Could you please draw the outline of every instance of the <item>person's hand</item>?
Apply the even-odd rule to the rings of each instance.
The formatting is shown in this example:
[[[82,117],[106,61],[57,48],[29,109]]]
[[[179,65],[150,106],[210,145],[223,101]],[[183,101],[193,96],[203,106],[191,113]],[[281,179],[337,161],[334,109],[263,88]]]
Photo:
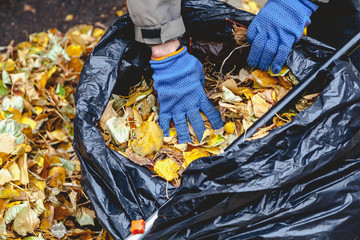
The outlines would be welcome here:
[[[248,58],[248,64],[252,67],[258,67],[262,70],[267,70],[271,64],[271,70],[275,73],[279,73],[286,60],[294,43],[301,37],[305,27],[310,23],[310,16],[319,7],[309,0],[269,0],[264,7],[253,20],[248,29],[247,34],[247,39],[252,46]]]
[[[201,62],[195,57],[189,54],[184,46],[182,49],[163,59],[149,61],[154,71],[153,77],[154,81],[154,88],[157,90],[160,107],[160,116],[159,120],[160,126],[163,129],[165,137],[169,135],[169,125],[172,118],[174,121],[177,132],[179,143],[191,142],[191,140],[187,125],[187,117],[195,131],[199,142],[206,128],[200,114],[200,110],[205,114],[215,129],[222,127],[223,125],[220,114],[208,98],[203,88],[203,84],[205,80],[203,73],[203,68]]]

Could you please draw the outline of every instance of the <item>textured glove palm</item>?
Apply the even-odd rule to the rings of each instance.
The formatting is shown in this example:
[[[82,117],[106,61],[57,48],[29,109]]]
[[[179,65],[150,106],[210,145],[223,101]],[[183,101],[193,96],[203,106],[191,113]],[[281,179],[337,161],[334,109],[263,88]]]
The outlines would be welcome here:
[[[301,37],[305,27],[310,23],[310,16],[318,7],[317,5],[308,0],[269,0],[264,7],[253,20],[248,29],[247,36],[248,41],[252,45],[248,60],[249,65],[253,67],[259,66],[260,69],[267,70],[271,64],[271,69],[274,73],[278,73],[284,64],[289,54],[293,44]]]
[[[174,121],[180,143],[191,142],[191,140],[187,126],[186,115],[194,129],[198,139],[200,141],[205,130],[205,126],[200,114],[200,109],[207,117],[214,128],[219,128],[223,126],[220,114],[207,97],[203,88],[205,79],[204,78],[202,65],[198,59],[188,53],[185,46],[181,52],[173,56],[163,59],[165,60],[150,61],[151,66],[154,70],[153,78],[154,80],[154,88],[157,90],[160,107],[160,127],[163,129],[165,137],[169,135],[169,125],[172,118]]]

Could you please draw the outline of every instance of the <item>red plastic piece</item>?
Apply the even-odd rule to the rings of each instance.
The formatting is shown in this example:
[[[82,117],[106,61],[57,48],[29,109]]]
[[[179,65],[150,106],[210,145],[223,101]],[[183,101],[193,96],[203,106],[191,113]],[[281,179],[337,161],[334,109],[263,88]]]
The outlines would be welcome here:
[[[131,223],[131,227],[130,231],[133,235],[137,234],[141,233],[140,234],[144,233],[145,229],[146,222],[142,219],[138,220],[133,220]]]

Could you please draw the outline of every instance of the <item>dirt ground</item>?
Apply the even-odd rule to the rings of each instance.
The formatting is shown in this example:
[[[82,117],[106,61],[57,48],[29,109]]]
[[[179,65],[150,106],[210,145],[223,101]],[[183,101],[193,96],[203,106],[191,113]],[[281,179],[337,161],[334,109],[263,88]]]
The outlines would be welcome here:
[[[0,0],[0,31],[1,35],[0,40],[0,46],[7,46],[13,39],[17,43],[26,40],[28,35],[36,32],[45,31],[50,28],[56,28],[65,33],[69,28],[78,24],[89,24],[101,26],[108,26],[114,22],[117,18],[116,11],[121,10],[125,5],[125,1],[119,0],[33,0]],[[74,17],[72,21],[66,21],[65,19],[68,14],[73,14]]]
[[[51,28],[56,28],[65,33],[71,27],[80,24],[87,24],[96,25],[102,27],[106,27],[112,24],[118,17],[115,11],[122,10],[126,10],[125,4],[125,0],[0,0],[0,46],[7,46],[13,39],[15,44],[28,39],[28,35],[32,33],[44,31]],[[240,9],[242,5],[251,0],[223,0]],[[261,8],[265,4],[266,0],[255,0]],[[72,21],[66,21],[66,16],[70,14],[74,15]]]

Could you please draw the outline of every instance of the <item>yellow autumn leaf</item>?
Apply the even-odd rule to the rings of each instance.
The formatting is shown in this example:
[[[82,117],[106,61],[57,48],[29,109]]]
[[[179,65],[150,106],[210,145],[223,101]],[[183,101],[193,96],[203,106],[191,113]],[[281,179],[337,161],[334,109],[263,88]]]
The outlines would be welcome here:
[[[22,203],[22,201],[15,201],[5,204],[4,208],[9,208],[13,206],[18,205]]]
[[[49,38],[47,33],[45,32],[40,32],[38,33],[30,34],[29,38],[31,42],[36,43],[42,46],[47,46],[48,42],[49,42]]]
[[[38,115],[42,113],[44,109],[43,108],[39,106],[35,106],[34,109],[34,110],[37,116]]]
[[[169,131],[169,135],[170,137],[174,137],[177,136],[177,133],[175,128],[170,128]]]
[[[12,177],[12,181],[16,181],[20,180],[20,170],[16,162],[13,162],[9,164],[7,168],[10,173],[10,174]]]
[[[278,78],[274,77],[271,77],[268,72],[266,72],[259,70],[254,70],[256,71],[252,72],[251,76],[253,76],[255,80],[260,86],[265,87],[272,87],[278,84],[279,81]]]
[[[68,46],[65,51],[66,51],[66,52],[69,56],[70,57],[77,56],[75,57],[80,57],[82,54],[83,50],[81,45],[73,44],[72,44]]]
[[[163,144],[164,135],[162,130],[157,123],[153,122],[146,121],[141,124],[138,128],[136,128],[132,136],[132,143],[131,145],[134,151],[141,156],[144,157],[152,152],[160,150]]]
[[[124,11],[120,10],[116,11],[117,16],[119,17],[123,15],[124,15]]]
[[[70,59],[69,65],[69,69],[71,69],[76,73],[80,73],[83,67],[83,63],[82,62],[79,58],[74,57]]]
[[[3,68],[4,69],[8,72],[14,71],[16,66],[15,67],[15,62],[11,59],[9,59],[4,63]]]
[[[266,101],[258,94],[256,94],[251,98],[254,112],[255,117],[259,118],[260,117],[264,115],[270,108]]]
[[[154,169],[157,174],[161,177],[168,181],[172,181],[173,179],[177,179],[179,176],[177,171],[179,170],[179,166],[172,160],[169,158],[166,159],[157,161],[155,164]]]
[[[224,131],[230,134],[233,134],[235,130],[236,126],[235,128],[235,123],[233,122],[227,122],[224,127]]]
[[[210,148],[205,148],[206,151],[212,154],[217,155],[221,154],[223,151],[220,147],[208,147]]]
[[[44,157],[43,156],[39,154],[39,155],[36,156],[34,160],[34,161],[39,167],[43,167],[44,163]]]
[[[209,152],[202,148],[195,148],[188,152],[183,152],[183,156],[185,160],[185,167],[188,167],[189,164],[195,160],[199,158],[204,157],[210,156]]]
[[[26,124],[30,126],[32,130],[34,130],[37,124],[37,122],[31,119],[26,117],[22,117],[19,122],[23,124]]]
[[[7,188],[1,191],[0,192],[0,199],[4,199],[17,197],[21,195],[20,194],[18,190],[16,190]]]
[[[51,132],[50,131],[49,137],[53,139],[55,139],[59,141],[65,141],[68,137],[64,132],[62,129],[57,129],[55,130]]]
[[[36,179],[34,176],[30,176],[30,182],[29,180],[30,187],[33,187],[34,186],[38,188],[39,190],[44,191],[44,190],[46,186],[46,185],[45,181]]]
[[[219,145],[225,141],[227,140],[219,134],[215,134],[211,136],[210,137],[206,142],[206,146],[215,147]]]
[[[56,167],[51,168],[49,172],[48,173],[48,185],[51,187],[55,187],[59,185],[60,185],[65,182],[66,172],[65,168],[59,166],[58,168],[58,166]]]
[[[99,28],[95,28],[93,32],[93,37],[98,38],[98,37],[102,37],[105,32],[103,29]]]

